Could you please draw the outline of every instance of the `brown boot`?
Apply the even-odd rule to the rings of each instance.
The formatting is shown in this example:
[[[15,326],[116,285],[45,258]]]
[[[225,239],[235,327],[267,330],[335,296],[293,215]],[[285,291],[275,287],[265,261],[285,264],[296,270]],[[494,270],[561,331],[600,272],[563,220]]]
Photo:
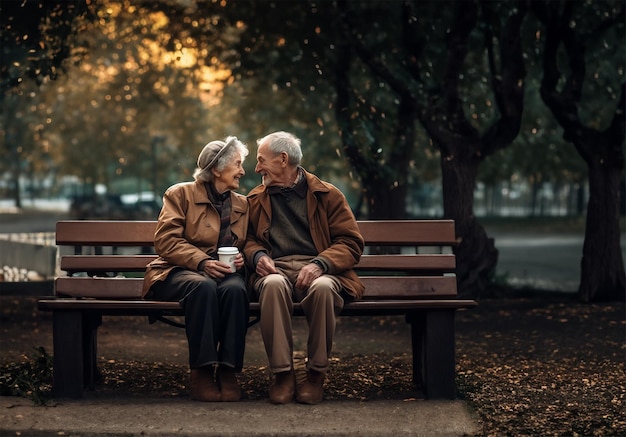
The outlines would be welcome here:
[[[190,397],[192,400],[206,402],[217,402],[221,401],[221,394],[218,386],[214,379],[214,366],[206,366],[199,368],[192,368],[190,378]]]
[[[295,372],[291,369],[290,371],[277,373],[274,375],[274,379],[269,389],[269,401],[274,404],[287,404],[293,400],[295,389]]]
[[[225,402],[235,402],[241,400],[242,393],[241,388],[238,382],[235,369],[227,366],[220,366],[218,369],[219,381],[221,392],[221,400]]]
[[[325,374],[311,369],[307,373],[307,379],[298,390],[296,400],[301,403],[306,404],[316,404],[322,402],[323,398],[323,389]]]

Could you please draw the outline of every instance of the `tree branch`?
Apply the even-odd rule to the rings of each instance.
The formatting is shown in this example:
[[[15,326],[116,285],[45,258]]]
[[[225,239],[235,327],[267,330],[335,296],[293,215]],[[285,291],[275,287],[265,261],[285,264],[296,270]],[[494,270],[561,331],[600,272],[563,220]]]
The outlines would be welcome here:
[[[483,154],[488,155],[509,145],[519,133],[524,105],[524,82],[526,74],[523,57],[521,34],[521,28],[527,9],[525,1],[516,2],[516,7],[501,28],[503,29],[500,39],[500,56],[501,74],[498,74],[494,60],[490,62],[493,88],[495,96],[495,100],[501,115],[500,119],[486,132],[483,138]],[[493,44],[489,40],[488,47]]]

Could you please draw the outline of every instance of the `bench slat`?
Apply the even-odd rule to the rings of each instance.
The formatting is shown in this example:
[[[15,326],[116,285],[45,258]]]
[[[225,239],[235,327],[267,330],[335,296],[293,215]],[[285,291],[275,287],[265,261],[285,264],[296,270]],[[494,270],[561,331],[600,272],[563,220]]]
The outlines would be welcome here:
[[[53,299],[42,299],[37,303],[40,310],[53,311],[82,311],[91,310],[100,312],[107,311],[117,314],[137,315],[142,314],[146,315],[157,312],[165,312],[175,315],[184,315],[178,302],[163,302],[139,300],[126,300],[128,301],[97,299],[99,300],[64,298],[55,298]],[[420,299],[420,300],[357,301],[345,304],[342,315],[355,315],[365,311],[390,311],[385,314],[404,313],[406,309],[413,310],[438,308],[447,309],[454,309],[471,308],[477,305],[476,301],[455,299],[445,300]],[[253,312],[259,311],[259,304],[255,302],[249,305]],[[301,312],[301,305],[297,302],[294,306],[294,311]]]
[[[61,258],[60,267],[62,270],[70,272],[89,271],[106,271],[119,272],[144,271],[147,264],[156,258],[156,255],[66,255]]]
[[[413,254],[411,255],[363,255],[356,269],[361,270],[389,270],[393,271],[420,270],[453,272],[456,267],[455,255],[449,254]],[[156,258],[156,255],[66,255],[61,258],[60,268],[65,271],[72,272],[86,271],[119,272],[144,271],[147,264]]]
[[[55,282],[56,295],[60,296],[73,297],[95,298],[129,300],[130,299],[141,299],[141,295],[143,283],[143,278],[120,278],[98,277],[58,277]]]
[[[56,228],[56,241],[58,245],[147,246],[152,246],[156,227],[156,221],[93,221],[69,220],[58,222]],[[453,220],[419,220],[420,226],[414,226],[415,220],[391,220],[383,222],[375,221],[359,221],[358,226],[364,238],[368,245],[414,245],[418,242],[423,245],[453,245],[457,244]]]
[[[454,220],[419,220],[419,226],[414,225],[415,221],[409,220],[387,220],[383,222],[375,221],[359,221],[358,224],[361,233],[368,245],[406,245],[412,242],[418,242],[423,245],[453,245],[457,244],[454,224]]]
[[[388,299],[429,298],[453,298],[457,296],[457,287],[456,276],[364,276],[360,277],[366,288],[362,299]]]
[[[454,254],[413,254],[411,255],[362,255],[360,261],[356,267],[357,270],[398,270],[402,271],[409,270],[439,270],[443,272],[454,272],[456,268],[456,259]]]
[[[63,310],[67,311],[78,310],[87,310],[91,309],[99,311],[102,310],[120,310],[127,309],[132,312],[137,310],[146,311],[168,311],[175,312],[183,310],[178,302],[166,302],[142,300],[85,299],[63,298],[56,298],[52,299],[40,299],[38,302],[38,308],[42,310]]]
[[[409,298],[417,296],[446,298],[457,296],[456,276],[365,276],[361,278],[365,286],[365,293],[363,299],[396,299]],[[116,299],[126,300],[133,299],[141,299],[141,294],[143,282],[142,278],[89,277],[88,277],[58,277],[55,284],[57,296],[93,298]]]
[[[154,242],[154,234],[156,227],[156,222],[152,221],[116,221],[112,220],[98,221],[83,221],[79,220],[73,221],[58,221],[56,227],[56,241],[57,245],[87,245],[105,246],[109,245],[116,246],[153,246]]]

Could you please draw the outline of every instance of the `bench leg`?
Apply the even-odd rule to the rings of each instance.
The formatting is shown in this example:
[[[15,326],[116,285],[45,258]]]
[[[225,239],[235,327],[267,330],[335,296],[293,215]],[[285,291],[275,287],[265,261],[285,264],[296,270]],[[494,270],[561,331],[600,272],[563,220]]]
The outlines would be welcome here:
[[[416,314],[407,314],[406,319],[407,323],[410,323],[411,327],[412,353],[412,377],[414,388],[419,389],[424,389],[424,352],[424,345],[425,319],[424,314],[420,312]]]
[[[413,361],[413,376],[415,385],[423,387],[425,396],[429,399],[454,399],[456,395],[455,321],[455,310],[431,310],[408,315],[407,320],[411,323],[412,331]]]
[[[60,311],[53,311],[53,396],[58,397],[80,398],[83,394],[83,383],[84,379],[83,364],[83,326],[82,328],[83,317],[80,312]]]
[[[97,314],[95,315],[83,315],[83,357],[84,379],[84,387],[94,391],[95,388],[95,384],[101,381],[101,375],[97,366],[97,329],[102,323],[102,316]]]
[[[97,329],[101,323],[101,315],[89,316],[80,312],[70,311],[54,311],[53,316],[53,396],[63,398],[79,398],[83,396],[83,387],[93,389],[99,376],[96,363]]]

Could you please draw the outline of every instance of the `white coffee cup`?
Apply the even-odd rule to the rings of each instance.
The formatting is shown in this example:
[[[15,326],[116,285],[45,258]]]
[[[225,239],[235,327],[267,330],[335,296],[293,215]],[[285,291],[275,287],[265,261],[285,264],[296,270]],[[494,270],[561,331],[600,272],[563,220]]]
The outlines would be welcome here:
[[[230,265],[232,272],[236,272],[235,262],[235,258],[239,251],[237,247],[220,247],[217,252],[220,261]]]

